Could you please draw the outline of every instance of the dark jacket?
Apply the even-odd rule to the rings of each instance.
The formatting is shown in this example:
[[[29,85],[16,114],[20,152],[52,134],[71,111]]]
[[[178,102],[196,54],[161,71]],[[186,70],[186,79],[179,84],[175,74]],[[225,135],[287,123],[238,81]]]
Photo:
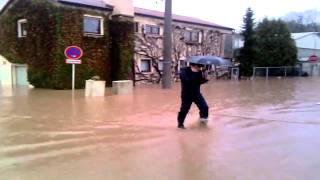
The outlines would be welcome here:
[[[201,85],[209,81],[203,77],[202,71],[198,72],[192,72],[191,68],[189,67],[185,67],[187,68],[181,68],[180,75],[181,84],[181,88],[182,92],[181,93],[182,97],[193,97],[199,94],[200,94],[200,87]]]

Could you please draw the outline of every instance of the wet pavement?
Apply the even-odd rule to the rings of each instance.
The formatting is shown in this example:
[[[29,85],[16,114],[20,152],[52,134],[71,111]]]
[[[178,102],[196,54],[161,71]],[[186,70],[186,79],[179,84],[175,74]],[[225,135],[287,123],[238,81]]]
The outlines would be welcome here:
[[[213,81],[202,87],[203,93],[210,107],[210,121],[207,127],[197,124],[198,112],[194,104],[186,120],[187,130],[177,130],[176,125],[176,117],[180,104],[180,85],[176,84],[173,89],[163,90],[156,85],[136,87],[133,95],[111,95],[109,88],[106,97],[100,98],[95,97],[85,98],[83,90],[77,90],[73,97],[71,91],[61,91],[19,88],[13,89],[5,87],[0,89],[0,180],[68,180],[72,179],[83,180],[134,180],[162,180],[175,179],[179,180],[238,179],[252,180],[275,179],[287,180],[296,179],[320,179],[320,156],[318,151],[320,147],[320,78],[289,78],[287,79],[277,79],[246,81]]]

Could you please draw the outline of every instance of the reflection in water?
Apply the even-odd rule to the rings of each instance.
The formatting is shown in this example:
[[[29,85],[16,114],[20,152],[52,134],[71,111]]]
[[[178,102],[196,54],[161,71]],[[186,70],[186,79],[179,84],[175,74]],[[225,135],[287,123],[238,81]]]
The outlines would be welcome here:
[[[207,127],[200,126],[196,120],[198,115],[197,108],[193,106],[186,120],[187,131],[176,130],[176,118],[180,100],[180,87],[178,83],[172,90],[163,90],[157,85],[136,87],[132,95],[113,96],[108,88],[106,97],[84,97],[84,90],[77,90],[73,97],[71,91],[59,91],[23,88],[0,88],[0,175],[1,179],[43,179],[49,177],[56,179],[179,179],[187,180],[192,179],[313,179],[317,177],[319,161],[316,151],[320,144],[319,138],[313,138],[319,135],[320,114],[318,102],[320,102],[320,78],[291,78],[286,79],[278,79],[247,81],[213,81],[203,87],[203,93],[209,103],[211,119]]]

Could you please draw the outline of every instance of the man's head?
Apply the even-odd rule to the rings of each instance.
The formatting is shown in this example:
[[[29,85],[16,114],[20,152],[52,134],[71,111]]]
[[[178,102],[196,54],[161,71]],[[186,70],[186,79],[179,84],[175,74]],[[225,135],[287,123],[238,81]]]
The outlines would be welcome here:
[[[190,63],[191,70],[194,72],[199,72],[203,66],[203,65],[200,64]]]

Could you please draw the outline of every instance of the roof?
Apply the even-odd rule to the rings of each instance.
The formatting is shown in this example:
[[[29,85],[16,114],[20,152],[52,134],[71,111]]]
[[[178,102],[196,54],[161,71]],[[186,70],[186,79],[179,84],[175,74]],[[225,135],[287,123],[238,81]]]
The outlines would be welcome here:
[[[103,0],[57,0],[60,2],[65,4],[69,4],[74,5],[81,6],[94,8],[105,9],[113,10],[113,6],[105,3]]]
[[[292,37],[295,41],[297,47],[301,49],[320,49],[320,33],[318,32],[307,32],[303,33],[292,33],[291,35]]]
[[[14,1],[12,0],[8,0],[7,2],[0,11],[0,16],[9,5],[10,4]]]
[[[173,21],[186,23],[190,23],[192,24],[205,26],[219,28],[231,30],[233,30],[233,28],[223,26],[210,22],[199,19],[192,17],[177,15],[173,14],[172,17]],[[164,12],[157,11],[146,9],[135,7],[134,9],[135,15],[138,15],[152,17],[162,19],[164,18]]]
[[[106,10],[113,10],[113,6],[108,4],[103,1],[105,0],[58,0],[58,2],[65,4],[80,6],[84,7],[93,8],[101,9]],[[15,0],[8,0],[8,1],[0,11],[0,16],[4,11],[4,10]]]
[[[105,0],[58,0],[58,2],[71,5],[87,7],[92,8],[96,8],[106,10],[113,10],[113,6],[108,4],[103,1]],[[233,30],[233,28],[223,26],[210,22],[199,19],[192,17],[177,15],[172,15],[173,21],[185,23],[190,23],[192,24],[205,26],[224,29],[231,30]],[[152,17],[162,19],[164,18],[164,13],[162,12],[151,10],[135,7],[134,11],[135,15],[139,15]],[[4,6],[0,12],[0,15],[9,5],[14,0],[9,0],[5,6]]]
[[[303,37],[318,33],[319,32],[304,32],[302,33],[291,33],[292,38],[295,40],[297,40],[303,38]]]

